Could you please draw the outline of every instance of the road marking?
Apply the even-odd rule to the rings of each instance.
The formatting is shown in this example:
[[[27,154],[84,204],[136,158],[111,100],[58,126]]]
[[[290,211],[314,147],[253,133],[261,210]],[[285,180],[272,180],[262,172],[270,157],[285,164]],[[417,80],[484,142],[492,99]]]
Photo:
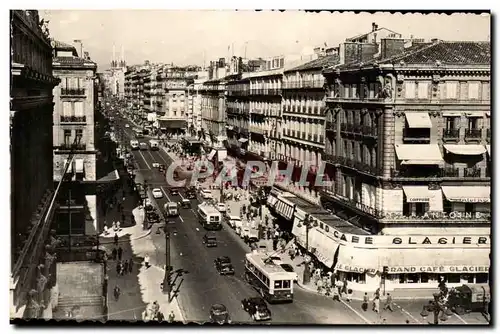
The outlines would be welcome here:
[[[462,317],[455,313],[453,313],[462,323],[467,324],[468,324]]]
[[[179,195],[183,201],[185,199],[181,194],[179,191]]]
[[[340,299],[341,303],[343,304],[347,307],[353,312],[360,318],[368,324],[374,324],[366,318],[359,312],[356,310],[350,305],[344,301],[345,300]]]
[[[166,198],[167,198],[169,202],[173,202],[169,197],[166,192],[163,186],[160,187],[160,188],[164,194]]]
[[[151,167],[148,163],[141,151],[140,150],[138,151],[140,155],[146,164],[149,169],[151,169]]]
[[[184,222],[183,217],[179,214],[179,219],[180,219],[183,224]]]
[[[396,305],[400,310],[411,318],[416,322],[420,324],[421,322],[411,314],[402,307],[399,305],[395,303],[394,302],[395,307]]]

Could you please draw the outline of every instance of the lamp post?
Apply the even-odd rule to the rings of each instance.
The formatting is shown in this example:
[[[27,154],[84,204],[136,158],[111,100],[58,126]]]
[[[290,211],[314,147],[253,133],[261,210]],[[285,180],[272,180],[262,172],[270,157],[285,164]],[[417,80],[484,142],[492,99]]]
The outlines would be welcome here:
[[[164,230],[166,247],[165,254],[165,262],[166,264],[165,269],[165,273],[162,285],[163,289],[163,293],[167,294],[168,298],[169,303],[170,302],[171,282],[171,270],[172,270],[170,262],[170,239],[171,241],[170,235],[170,231],[168,226],[173,223],[175,222],[170,221],[166,221],[164,226]]]
[[[313,217],[308,214],[306,214],[306,216],[303,222],[302,223],[306,229],[305,245],[306,251],[307,252],[309,252],[309,231],[312,227],[312,218]],[[311,273],[309,267],[309,262],[305,263],[304,262],[303,283],[304,284],[306,284],[310,282]],[[298,227],[301,227],[299,223]]]
[[[439,320],[446,321],[449,314],[447,314],[451,312],[446,306],[442,300],[442,293],[433,293],[433,300],[429,301],[429,305],[424,305],[421,314],[421,316],[425,319],[431,311],[433,314],[433,323],[431,324],[437,325],[439,324]],[[440,313],[443,315],[439,318]]]

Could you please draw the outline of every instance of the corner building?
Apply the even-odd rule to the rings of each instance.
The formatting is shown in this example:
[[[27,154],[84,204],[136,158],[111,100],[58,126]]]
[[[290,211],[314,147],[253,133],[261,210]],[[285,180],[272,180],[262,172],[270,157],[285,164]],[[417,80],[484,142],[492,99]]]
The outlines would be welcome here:
[[[490,42],[438,42],[409,44],[400,39],[392,38],[380,40],[380,52],[364,62],[345,62],[324,71],[328,86],[324,160],[332,166],[327,169],[333,185],[321,192],[321,204],[340,217],[356,223],[364,232],[360,234],[342,232],[314,217],[314,232],[327,240],[333,257],[333,266],[342,277],[346,277],[352,289],[360,291],[373,291],[377,288],[410,296],[413,289],[436,289],[439,275],[444,277],[449,287],[467,283],[487,283],[489,279],[491,211],[490,200],[491,162],[490,137]]]

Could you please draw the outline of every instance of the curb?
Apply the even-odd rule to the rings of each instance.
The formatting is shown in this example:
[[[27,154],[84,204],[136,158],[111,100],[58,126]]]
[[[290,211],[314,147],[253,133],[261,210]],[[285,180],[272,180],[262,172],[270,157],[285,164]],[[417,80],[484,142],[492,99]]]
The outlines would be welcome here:
[[[128,242],[129,241],[136,240],[144,238],[152,233],[152,228],[150,228],[147,232],[139,236],[132,238],[131,238],[127,240],[118,241],[118,243]],[[114,240],[110,240],[108,243],[108,241],[102,242],[100,240],[100,244],[102,245],[109,244],[114,244]]]

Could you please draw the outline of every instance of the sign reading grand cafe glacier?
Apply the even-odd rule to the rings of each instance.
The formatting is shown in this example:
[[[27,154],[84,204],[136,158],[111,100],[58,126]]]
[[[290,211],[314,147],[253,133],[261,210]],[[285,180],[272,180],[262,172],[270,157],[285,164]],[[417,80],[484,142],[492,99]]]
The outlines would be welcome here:
[[[353,233],[351,228],[344,231],[341,224],[327,218],[317,219],[312,215],[313,223],[307,234],[309,250],[320,263],[338,273],[341,279],[345,278],[353,290],[371,292],[382,286],[386,291],[401,289],[424,288],[436,288],[439,277],[443,277],[450,287],[470,283],[487,283],[490,264],[490,229],[486,227],[470,228],[452,228],[448,229],[422,226],[407,234],[391,232],[395,235],[372,235],[360,229],[359,233]],[[307,214],[296,206],[292,232],[301,246],[305,247],[306,228],[303,222]],[[472,217],[477,214],[447,213],[447,217],[467,220],[466,215]]]

